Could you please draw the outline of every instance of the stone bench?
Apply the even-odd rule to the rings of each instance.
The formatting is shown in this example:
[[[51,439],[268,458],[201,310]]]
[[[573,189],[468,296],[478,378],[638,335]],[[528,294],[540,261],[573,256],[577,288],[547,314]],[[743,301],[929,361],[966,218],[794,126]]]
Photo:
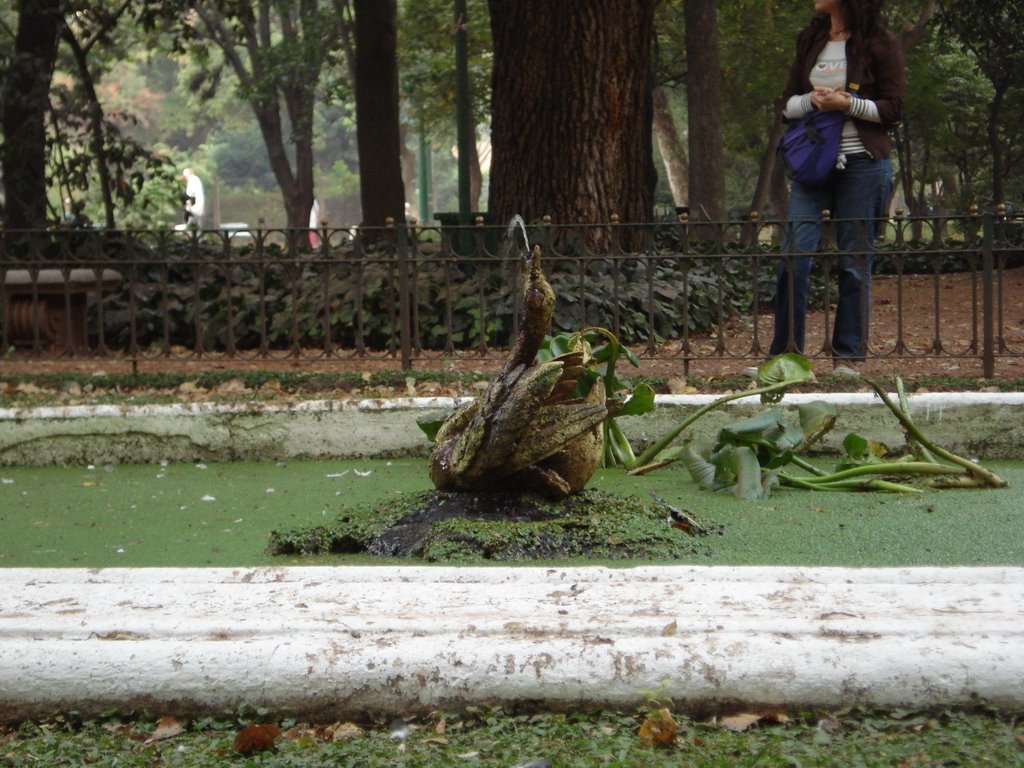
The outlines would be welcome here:
[[[4,307],[4,326],[7,343],[19,347],[35,347],[37,342],[48,347],[71,351],[85,351],[89,349],[89,333],[87,311],[89,294],[101,295],[115,288],[122,280],[122,274],[114,269],[98,268],[78,268],[68,269],[46,268],[37,270],[21,269],[7,269],[2,272]]]

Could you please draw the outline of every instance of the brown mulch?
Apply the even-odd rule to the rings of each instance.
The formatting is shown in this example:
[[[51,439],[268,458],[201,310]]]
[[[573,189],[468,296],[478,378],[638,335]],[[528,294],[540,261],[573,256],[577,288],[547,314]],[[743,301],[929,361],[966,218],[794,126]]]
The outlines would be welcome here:
[[[980,285],[974,275],[953,273],[937,278],[929,275],[891,276],[875,276],[872,285],[871,356],[861,369],[868,375],[898,373],[907,380],[922,377],[982,378],[983,370],[980,354],[982,330]],[[770,309],[754,318],[732,318],[718,333],[697,335],[689,339],[690,355],[684,355],[681,340],[665,342],[652,357],[645,348],[635,350],[642,361],[639,371],[624,365],[623,374],[675,379],[736,377],[745,367],[762,361],[771,337],[772,319]],[[183,349],[180,357],[141,359],[135,369],[145,373],[201,373],[209,371],[358,372],[401,371],[401,361],[397,355],[357,356],[348,351],[328,358],[313,352],[298,359],[282,354],[272,357],[229,357],[214,354],[191,359]],[[1002,338],[1004,350],[995,361],[995,378],[1014,379],[1024,377],[1024,266],[1003,272],[1001,295],[997,295],[996,339]],[[36,359],[15,355],[0,362],[0,374],[10,375],[73,372],[116,374],[133,372],[130,360],[76,358]],[[465,353],[449,358],[434,354],[413,358],[412,370],[490,374],[501,366],[500,349],[489,356]],[[807,348],[819,376],[830,373],[831,363],[820,351],[824,348],[826,317],[820,309],[809,312]]]

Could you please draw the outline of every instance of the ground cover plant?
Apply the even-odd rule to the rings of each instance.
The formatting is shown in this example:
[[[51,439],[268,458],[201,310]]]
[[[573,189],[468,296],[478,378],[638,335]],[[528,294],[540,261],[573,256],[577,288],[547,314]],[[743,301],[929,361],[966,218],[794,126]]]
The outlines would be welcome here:
[[[175,766],[182,768],[207,768],[212,765],[282,767],[358,766],[366,768],[482,766],[546,768],[689,766],[693,768],[765,768],[801,766],[998,766],[1002,768],[1024,765],[1024,735],[1015,714],[989,710],[795,712],[770,711],[730,712],[716,716],[686,716],[659,702],[642,711],[543,712],[519,713],[477,707],[460,713],[435,712],[426,717],[382,723],[362,722],[308,723],[273,719],[257,713],[191,720],[112,714],[105,718],[82,722],[72,716],[0,729],[0,763],[11,768],[66,765]]]
[[[218,369],[213,363],[200,371],[173,370],[165,372],[115,373],[84,371],[71,371],[55,373],[7,372],[0,374],[0,407],[28,407],[50,405],[136,404],[183,402],[264,401],[283,403],[302,400],[359,397],[432,396],[463,396],[478,393],[478,387],[488,380],[498,361],[460,361],[461,371],[446,370],[454,361],[437,360],[432,368],[407,371],[397,370],[393,361],[364,360],[344,364],[350,370],[318,371],[274,369],[273,361],[252,361],[260,367],[247,368],[235,359]],[[989,380],[958,376],[928,375],[906,379],[907,392],[977,391],[1004,392],[1024,391],[1024,378],[1000,378]],[[632,387],[647,383],[657,394],[676,393],[681,381],[670,373],[675,364],[642,361],[642,374],[629,376]],[[681,390],[690,393],[724,393],[746,390],[751,381],[735,372],[730,375],[690,377]],[[841,392],[864,389],[867,385],[825,376],[815,381],[814,392]],[[118,367],[109,361],[103,367]]]

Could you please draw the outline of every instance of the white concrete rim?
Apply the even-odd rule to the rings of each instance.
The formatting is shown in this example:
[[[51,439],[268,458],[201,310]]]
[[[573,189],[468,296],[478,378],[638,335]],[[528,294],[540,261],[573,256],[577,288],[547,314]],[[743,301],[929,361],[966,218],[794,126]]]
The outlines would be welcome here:
[[[242,705],[323,718],[360,714],[403,715],[489,703],[557,708],[590,706],[631,707],[644,703],[645,691],[661,690],[681,708],[720,708],[745,704],[791,707],[926,706],[986,703],[1019,708],[1024,702],[1024,656],[1021,652],[1024,573],[1022,568],[796,568],[792,567],[480,568],[370,566],[225,569],[0,569],[0,722],[73,710],[86,714],[115,708],[180,713],[236,711]]]

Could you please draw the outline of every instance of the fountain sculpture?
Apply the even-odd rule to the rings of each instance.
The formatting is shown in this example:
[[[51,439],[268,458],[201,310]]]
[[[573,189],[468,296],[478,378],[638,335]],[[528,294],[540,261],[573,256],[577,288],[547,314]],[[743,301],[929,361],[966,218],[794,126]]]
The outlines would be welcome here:
[[[542,246],[536,245],[523,256],[525,284],[518,334],[504,366],[489,385],[484,395],[461,407],[444,422],[438,432],[430,459],[430,476],[437,490],[463,492],[533,492],[557,499],[582,490],[600,464],[602,453],[602,423],[608,414],[604,384],[599,378],[584,397],[575,396],[578,379],[588,361],[583,348],[537,364],[535,359],[549,326],[556,297],[541,268]]]

